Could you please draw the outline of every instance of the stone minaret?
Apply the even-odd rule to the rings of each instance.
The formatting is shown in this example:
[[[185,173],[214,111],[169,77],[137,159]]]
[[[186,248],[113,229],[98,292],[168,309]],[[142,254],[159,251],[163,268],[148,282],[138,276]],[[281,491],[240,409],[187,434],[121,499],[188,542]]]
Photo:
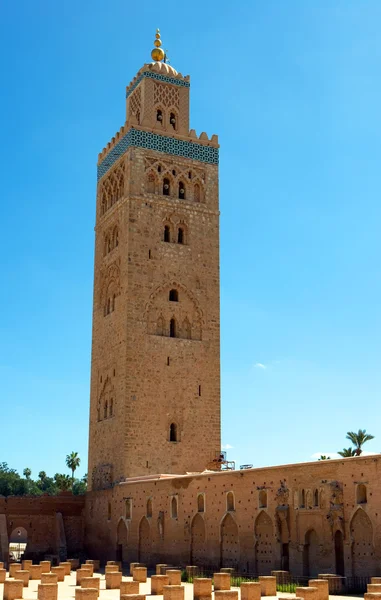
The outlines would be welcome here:
[[[126,90],[127,112],[125,124],[99,155],[96,221],[89,453],[89,488],[102,489],[121,479],[157,473],[180,473],[201,471],[220,453],[220,358],[218,141],[214,134],[210,139],[204,132],[198,137],[189,126],[189,101],[190,81],[166,63],[158,32],[152,56],[155,62],[144,64]]]

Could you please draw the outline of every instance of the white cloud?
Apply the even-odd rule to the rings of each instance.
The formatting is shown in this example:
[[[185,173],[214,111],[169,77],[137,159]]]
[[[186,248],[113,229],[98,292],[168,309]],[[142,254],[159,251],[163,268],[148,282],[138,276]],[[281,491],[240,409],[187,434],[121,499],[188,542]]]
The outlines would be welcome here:
[[[232,449],[233,447],[233,446],[229,444],[225,444],[225,446],[223,443],[222,448],[224,450]]]
[[[261,363],[257,362],[254,366],[255,366],[255,368],[265,369],[267,368],[266,365],[265,365]]]

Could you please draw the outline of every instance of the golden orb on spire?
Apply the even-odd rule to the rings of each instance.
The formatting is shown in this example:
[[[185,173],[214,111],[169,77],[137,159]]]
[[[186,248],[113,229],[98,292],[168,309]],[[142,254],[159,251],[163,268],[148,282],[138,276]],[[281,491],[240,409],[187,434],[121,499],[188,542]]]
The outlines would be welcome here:
[[[155,48],[151,51],[151,56],[154,61],[162,61],[166,55],[161,47],[162,43],[160,37],[160,31],[161,30],[157,29],[155,37],[156,38],[154,42]]]

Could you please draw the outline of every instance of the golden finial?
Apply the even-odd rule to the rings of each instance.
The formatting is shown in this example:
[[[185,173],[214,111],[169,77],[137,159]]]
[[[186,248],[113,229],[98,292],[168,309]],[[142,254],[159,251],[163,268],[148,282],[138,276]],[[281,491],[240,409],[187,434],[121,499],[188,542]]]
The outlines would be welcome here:
[[[161,47],[162,43],[160,37],[160,30],[158,29],[157,28],[154,42],[155,48],[151,51],[151,56],[154,61],[162,61],[166,55]]]

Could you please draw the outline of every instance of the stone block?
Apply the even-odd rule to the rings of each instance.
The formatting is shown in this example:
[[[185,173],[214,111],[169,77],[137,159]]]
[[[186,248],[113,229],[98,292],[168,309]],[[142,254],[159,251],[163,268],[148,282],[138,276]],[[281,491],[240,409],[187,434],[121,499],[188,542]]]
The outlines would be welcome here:
[[[135,567],[133,571],[133,580],[136,581],[143,583],[147,581],[147,568],[145,567]]]
[[[67,559],[67,563],[68,561],[71,565],[71,570],[75,571],[76,570],[80,568],[80,563],[79,559],[75,558],[71,559]]]
[[[30,573],[30,579],[33,580],[40,580],[41,578],[41,566],[39,565],[30,565],[28,569],[28,570]]]
[[[275,576],[276,578],[277,584],[288,584],[290,581],[290,575],[289,571],[279,570],[273,570],[275,571],[271,571],[271,576]]]
[[[225,591],[230,590],[231,586],[231,578],[230,573],[220,572],[218,573],[214,573],[213,577],[214,583],[214,590],[217,591],[221,591],[219,590]]]
[[[39,563],[41,567],[41,573],[49,573],[51,570],[51,562],[49,561],[40,561],[40,563]]]
[[[369,583],[371,584],[367,584],[367,593],[381,593],[381,584],[375,583]]]
[[[318,593],[317,600],[329,600],[329,587],[328,580],[324,579],[312,579],[308,581],[308,586],[311,587],[315,587],[318,589]]]
[[[338,593],[342,590],[342,585],[343,579],[342,577],[335,574],[318,574],[318,578],[320,579],[324,579],[328,580],[329,589],[329,593],[331,594]]]
[[[45,573],[41,574],[41,584],[49,584],[49,583],[53,584],[57,584],[58,582],[58,575],[54,573]]]
[[[106,566],[109,565],[114,565],[118,566],[120,571],[122,571],[122,562],[120,561],[107,561]]]
[[[216,590],[214,594],[214,596],[215,600],[238,600],[239,596],[239,592],[236,590]]]
[[[261,596],[261,584],[258,582],[242,582],[240,588],[241,600],[260,600]]]
[[[198,600],[207,598],[211,598],[212,592],[212,579],[208,578],[194,578],[193,585],[194,600]]]
[[[146,600],[146,596],[145,595],[135,594],[124,594],[120,596],[120,600]]]
[[[133,571],[135,568],[140,566],[140,563],[136,562],[132,562],[131,564],[130,562],[130,576],[133,576]]]
[[[122,581],[120,585],[120,596],[125,595],[134,595],[139,596],[140,586],[139,582],[131,581]]]
[[[181,585],[171,585],[167,586],[164,586],[163,591],[163,600],[184,600],[184,594],[185,588]]]
[[[162,563],[164,564],[159,563],[161,564],[156,564],[156,575],[158,575],[162,574],[161,572],[161,568],[163,567],[165,568],[169,565]],[[138,564],[135,566],[139,566]]]
[[[88,559],[87,561],[86,559],[86,564],[92,564],[93,566],[94,572],[98,572],[100,569],[100,560],[96,559]]]
[[[4,563],[0,561],[0,569],[3,569],[4,567]]]
[[[14,578],[16,570],[17,571],[22,569],[20,568],[22,568],[20,563],[10,563],[9,566],[9,576],[10,578]]]
[[[65,571],[65,576],[70,575],[71,571],[71,563],[69,562],[61,562],[60,561],[59,566],[64,567]]]
[[[30,572],[27,570],[22,570],[20,569],[16,571],[14,577],[16,578],[14,579],[22,580],[23,582],[23,587],[28,587],[29,583],[30,576]]]
[[[3,568],[1,568],[0,571],[0,583],[4,583],[6,578],[6,570]]]
[[[310,586],[306,587],[296,587],[295,592],[296,596],[297,596],[304,599],[305,600],[318,600],[319,596],[318,595],[318,588]]]
[[[3,600],[12,600],[21,599],[23,596],[23,581],[16,579],[9,579],[4,582]]]
[[[61,566],[55,566],[51,568],[51,572],[57,575],[58,576],[58,580],[59,582],[63,582],[65,579],[65,567]]]
[[[97,600],[98,598],[99,592],[97,588],[76,588],[75,593],[75,600]]]
[[[166,572],[167,577],[168,575],[169,581],[168,585],[173,586],[171,585],[175,585],[177,586],[181,585],[181,570],[175,569],[168,569]]]
[[[369,583],[374,584],[381,584],[381,577],[371,577],[371,582]]]
[[[364,600],[381,600],[381,593],[370,593],[368,592],[364,594]]]
[[[164,586],[168,586],[169,582],[169,577],[166,575],[152,575],[151,578],[151,595],[162,595]]]
[[[118,565],[106,565],[105,568],[105,573],[118,572],[119,572],[119,568]]]
[[[76,585],[79,586],[81,585],[81,581],[83,577],[89,577],[89,571],[85,569],[79,568],[81,569],[77,569],[76,574]]]
[[[81,580],[81,588],[96,588],[99,593],[100,589],[100,577],[83,577]]]
[[[106,589],[119,589],[122,579],[122,573],[118,571],[113,571],[115,572],[110,572],[106,573],[105,577],[106,581]]]
[[[30,567],[33,563],[33,561],[31,560],[23,560],[22,563],[22,569],[25,570],[29,570],[29,565]]]
[[[276,577],[272,576],[259,576],[258,580],[261,585],[261,595],[264,596],[276,596]]]
[[[46,584],[40,584],[38,585],[37,596],[38,600],[57,600],[58,596],[58,584],[52,583],[48,583]]]
[[[94,565],[92,564],[84,563],[86,564],[82,564],[80,568],[83,570],[87,571],[89,574],[90,575],[87,575],[92,577],[94,573]]]

